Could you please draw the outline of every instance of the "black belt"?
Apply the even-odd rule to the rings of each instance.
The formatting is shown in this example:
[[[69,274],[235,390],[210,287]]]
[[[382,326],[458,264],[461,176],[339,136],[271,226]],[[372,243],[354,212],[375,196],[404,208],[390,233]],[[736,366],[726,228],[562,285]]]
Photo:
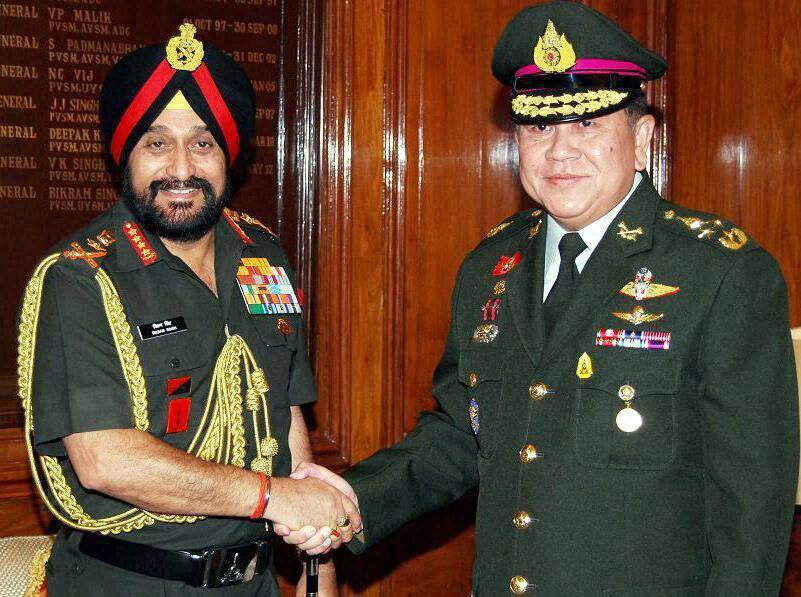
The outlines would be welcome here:
[[[255,576],[263,574],[268,568],[271,546],[269,540],[225,547],[215,547],[199,550],[171,551],[109,537],[96,533],[88,533],[82,537],[78,547],[82,553],[110,565],[136,573],[166,580],[179,581],[191,586],[212,588],[234,585],[249,581]]]

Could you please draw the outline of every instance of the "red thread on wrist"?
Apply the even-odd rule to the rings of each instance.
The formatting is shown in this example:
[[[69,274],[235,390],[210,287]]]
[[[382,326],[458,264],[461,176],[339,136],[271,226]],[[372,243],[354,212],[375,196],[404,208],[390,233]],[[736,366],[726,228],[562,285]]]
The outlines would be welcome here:
[[[253,512],[250,516],[250,519],[257,520],[262,518],[264,510],[266,506],[267,490],[269,481],[267,476],[263,472],[258,472],[260,483],[259,497],[258,502]]]

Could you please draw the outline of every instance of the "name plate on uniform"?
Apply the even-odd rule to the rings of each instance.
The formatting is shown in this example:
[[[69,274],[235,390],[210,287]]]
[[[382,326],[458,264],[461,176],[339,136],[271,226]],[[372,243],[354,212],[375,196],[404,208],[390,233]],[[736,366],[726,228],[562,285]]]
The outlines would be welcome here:
[[[242,258],[241,262],[237,271],[237,281],[249,313],[253,315],[294,314],[301,314],[301,307],[293,287],[283,267],[272,267],[266,258]]]
[[[142,341],[177,333],[188,330],[183,316],[168,319],[160,320],[156,322],[137,325],[137,329]]]

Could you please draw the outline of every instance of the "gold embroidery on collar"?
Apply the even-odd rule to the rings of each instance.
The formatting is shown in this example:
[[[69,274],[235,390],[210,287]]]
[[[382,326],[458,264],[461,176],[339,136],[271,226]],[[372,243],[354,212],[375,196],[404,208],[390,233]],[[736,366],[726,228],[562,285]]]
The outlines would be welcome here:
[[[635,229],[628,229],[624,221],[618,223],[619,230],[617,235],[622,238],[629,241],[636,241],[638,237],[644,233],[642,228],[638,227]]]

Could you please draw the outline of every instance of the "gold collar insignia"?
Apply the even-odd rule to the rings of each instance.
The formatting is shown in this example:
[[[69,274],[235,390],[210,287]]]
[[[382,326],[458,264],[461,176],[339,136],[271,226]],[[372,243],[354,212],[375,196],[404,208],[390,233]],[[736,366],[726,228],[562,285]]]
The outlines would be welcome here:
[[[642,228],[638,227],[635,229],[629,229],[624,221],[618,223],[619,230],[617,235],[622,238],[629,241],[636,241],[638,237],[644,233]]]

